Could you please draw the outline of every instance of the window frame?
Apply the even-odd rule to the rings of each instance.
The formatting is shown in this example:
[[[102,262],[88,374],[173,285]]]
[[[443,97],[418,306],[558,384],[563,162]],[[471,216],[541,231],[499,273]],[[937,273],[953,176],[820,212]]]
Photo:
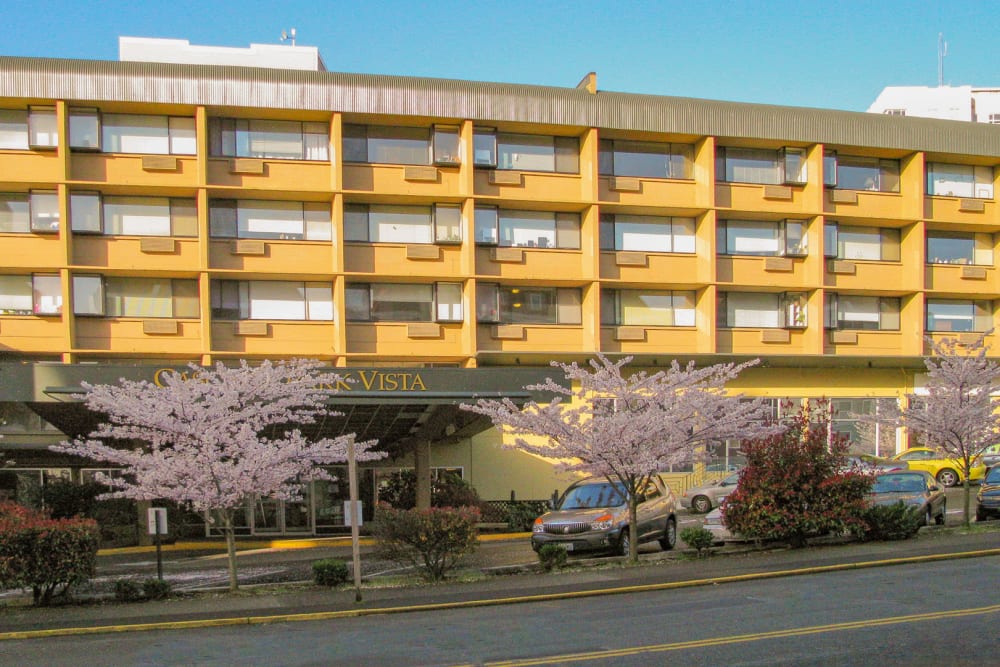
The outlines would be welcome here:
[[[31,306],[30,310],[18,309],[11,309],[19,312],[0,312],[0,317],[22,317],[26,316],[47,317],[62,317],[62,298],[61,279],[58,273],[33,272],[25,274],[3,274],[0,278],[17,278],[26,279],[30,292],[26,295],[30,298]],[[40,281],[55,279],[59,291],[54,294],[43,292],[39,289]],[[54,309],[44,309],[41,305],[40,298],[55,296],[57,300]],[[21,294],[2,296],[25,296]]]
[[[992,328],[994,313],[994,306],[992,300],[978,299],[964,299],[928,298],[925,302],[925,331],[929,333],[962,333],[966,332],[979,333],[984,333]],[[931,305],[968,305],[970,309],[968,320],[971,324],[969,329],[955,328],[941,329],[932,327]],[[956,319],[943,317],[938,319]]]
[[[331,163],[330,127],[328,122],[318,121],[284,120],[286,119],[213,116],[208,119],[208,158],[244,158],[274,161],[284,160],[309,163]],[[298,124],[300,149],[299,157],[256,155],[250,149],[251,135],[260,130],[251,130],[249,125],[254,122]],[[309,157],[310,151],[318,146],[322,148],[323,157]],[[309,137],[325,137],[325,142],[317,144],[310,142]],[[323,132],[308,131],[317,127],[323,127]],[[227,139],[231,139],[232,146],[230,150]]]
[[[489,281],[483,281],[476,284],[476,323],[486,325],[554,326],[579,326],[582,322],[582,290],[578,288],[531,285],[514,285]],[[512,294],[522,291],[546,291],[553,293],[552,304],[555,316],[555,322],[520,320],[504,316],[508,313],[504,308],[504,290],[510,290]],[[567,297],[570,301],[575,296],[577,311],[572,318],[562,319],[564,306],[563,297]],[[484,308],[489,311],[489,316],[483,317]],[[510,313],[515,312],[516,308],[512,306]]]
[[[717,221],[717,255],[733,257],[785,257],[802,258],[808,256],[808,246],[807,221],[790,218],[777,221],[741,219],[726,219]],[[730,252],[730,235],[731,223],[737,223],[748,229],[755,224],[761,231],[765,230],[765,225],[774,227],[774,241],[777,247],[777,251],[772,253],[767,251],[753,252],[748,251],[740,252]],[[799,228],[798,236],[788,233],[792,228]]]
[[[649,179],[674,180],[693,180],[694,145],[671,142],[640,141],[617,139],[600,139],[599,144],[598,170],[600,176],[616,176]],[[632,173],[640,170],[631,170],[619,172],[617,155],[620,153],[664,155],[665,176],[645,173]],[[618,150],[617,143],[643,147],[664,147],[663,152],[657,151],[634,151]],[[674,174],[674,167],[679,160],[684,166],[681,170],[681,174]],[[677,151],[675,147],[683,147]]]
[[[902,301],[900,297],[891,297],[879,295],[866,295],[844,294],[837,292],[826,292],[824,308],[824,329],[839,331],[901,331],[901,315]],[[856,326],[844,326],[841,322],[857,322],[862,320],[841,320],[839,316],[841,296],[849,297],[857,299],[875,299],[876,327]],[[896,325],[891,324],[893,319]]]
[[[473,168],[535,173],[572,174],[580,174],[580,136],[572,136],[499,131],[495,128],[485,127],[475,127],[473,134]],[[509,140],[505,143],[504,138],[527,137],[538,139],[551,139],[553,169],[539,169],[513,165],[506,166],[501,163],[501,157],[505,145],[517,145]],[[486,154],[485,159],[480,159],[479,154],[485,150]]]
[[[623,252],[636,251],[686,255],[697,254],[697,219],[693,217],[675,216],[660,216],[602,213],[599,219],[599,244],[601,252]],[[642,218],[643,220],[634,222],[622,221],[621,224],[639,225],[646,224],[653,225],[662,224],[666,226],[667,232],[664,236],[669,239],[670,249],[665,251],[626,247],[619,247],[618,220],[618,215],[626,215],[630,218]],[[692,247],[690,251],[677,249],[679,239],[689,239]],[[691,236],[676,233],[678,229],[686,230],[686,220],[690,222]],[[674,221],[685,221],[679,224]],[[660,224],[656,221],[665,221]]]
[[[209,200],[209,237],[213,239],[248,239],[272,241],[290,241],[316,243],[330,242],[333,237],[333,218],[330,202],[294,201],[283,200],[218,198]],[[251,208],[250,204],[299,204],[301,233],[296,239],[294,233],[273,232],[278,236],[247,235],[240,229],[240,215],[241,203],[247,209]],[[325,221],[311,221],[315,223],[324,222],[321,227],[311,227],[310,213],[327,213]],[[226,211],[231,211],[233,216],[232,221],[218,219]],[[325,231],[314,239],[309,230],[318,228]],[[224,227],[232,224],[232,234]]]
[[[336,310],[332,283],[320,281],[278,280],[264,279],[256,280],[212,278],[209,288],[209,309],[211,320],[218,321],[309,322],[320,322],[331,323],[336,321]],[[303,318],[254,317],[251,283],[281,283],[287,286],[297,286],[301,289],[302,299],[301,303]],[[313,317],[311,304],[329,303],[329,317]],[[329,296],[329,301],[323,300],[314,301],[310,299],[310,290],[324,289]]]
[[[582,250],[582,218],[580,213],[563,211],[539,211],[527,209],[508,209],[497,206],[482,205],[474,207],[474,227],[477,246],[496,247],[513,247],[534,250]],[[505,243],[502,234],[504,227],[504,212],[510,214],[508,220],[513,219],[514,214],[522,213],[531,214],[552,214],[552,233],[555,245],[527,245],[515,244],[512,237],[510,243]],[[492,240],[480,240],[480,232],[491,227],[493,231]],[[490,216],[493,220],[492,225],[486,222],[480,224],[481,216]],[[514,230],[518,227],[508,227]]]
[[[697,294],[695,290],[651,290],[627,288],[602,288],[600,295],[601,302],[600,315],[602,327],[620,327],[624,326],[672,328],[685,327],[695,327],[697,323]],[[670,324],[657,324],[633,322],[627,322],[624,316],[622,298],[624,292],[635,293],[639,295],[657,295],[669,299],[669,314]],[[677,310],[690,311],[692,322],[688,324],[677,324]],[[606,318],[608,311],[604,308],[609,298],[613,318]],[[680,308],[678,304],[679,299],[682,303],[689,298],[691,308]]]
[[[458,281],[437,281],[430,283],[368,282],[348,282],[345,286],[345,300],[350,301],[346,296],[346,291],[354,291],[366,294],[366,302],[367,318],[351,316],[345,303],[345,318],[348,323],[368,323],[372,324],[389,323],[416,323],[425,322],[448,323],[459,323],[464,322],[464,285]],[[394,319],[376,318],[375,313],[375,306],[374,285],[390,286],[426,286],[430,288],[430,317],[426,319]],[[458,302],[450,301],[450,305],[458,307],[458,316],[442,316],[441,306],[445,304],[441,299],[441,293],[443,286],[452,289],[457,286],[460,298]]]
[[[785,329],[800,330],[808,327],[808,295],[805,291],[763,292],[726,291],[718,293],[717,302],[717,326],[722,329]],[[743,324],[739,325],[729,322],[728,309],[730,296],[734,294],[745,295],[750,294],[758,296],[769,296],[773,297],[776,309],[763,312],[772,312],[777,315],[776,324],[772,326],[752,326]]]

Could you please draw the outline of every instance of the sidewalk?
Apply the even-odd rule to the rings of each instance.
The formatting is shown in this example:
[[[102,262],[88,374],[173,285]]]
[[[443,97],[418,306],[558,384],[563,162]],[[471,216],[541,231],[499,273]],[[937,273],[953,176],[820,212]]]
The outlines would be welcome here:
[[[639,590],[657,590],[724,583],[753,578],[801,575],[831,570],[887,566],[900,563],[927,560],[1000,556],[1000,532],[986,532],[963,535],[924,528],[917,538],[900,542],[860,543],[809,547],[797,550],[738,550],[697,560],[682,552],[658,552],[642,554],[640,567],[626,567],[614,559],[571,559],[572,570],[548,574],[524,573],[522,568],[506,567],[506,571],[519,570],[523,573],[492,576],[469,583],[448,583],[398,588],[362,588],[362,602],[356,602],[354,587],[331,589],[303,586],[300,591],[286,585],[279,590],[247,589],[234,597],[226,593],[209,593],[157,602],[93,604],[46,608],[0,607],[0,640],[60,635],[308,620],[492,604],[514,604],[553,598],[592,596]]]

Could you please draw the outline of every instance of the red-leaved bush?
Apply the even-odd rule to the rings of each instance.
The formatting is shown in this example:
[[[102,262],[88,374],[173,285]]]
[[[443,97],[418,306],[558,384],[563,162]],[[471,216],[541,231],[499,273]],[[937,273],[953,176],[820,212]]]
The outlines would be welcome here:
[[[59,594],[64,594],[70,586],[84,581],[94,574],[99,540],[99,531],[95,521],[81,518],[53,519],[44,513],[9,502],[2,502],[0,506],[0,588],[31,588],[35,605],[47,605],[60,587]]]
[[[786,541],[793,546],[805,546],[806,537],[848,531],[856,533],[864,529],[863,518],[872,481],[871,476],[855,471],[845,471],[845,457],[848,446],[848,439],[840,434],[830,434],[830,421],[827,401],[813,402],[811,415],[802,409],[786,422],[787,428],[783,433],[764,438],[744,441],[742,447],[747,463],[741,474],[736,490],[725,499],[722,507],[723,521],[730,530],[749,538]]]
[[[438,581],[466,555],[472,553],[478,545],[477,524],[481,516],[477,507],[434,507],[426,509],[397,510],[385,504],[379,504],[371,531],[377,542],[376,552],[379,557],[417,568],[427,580]]]

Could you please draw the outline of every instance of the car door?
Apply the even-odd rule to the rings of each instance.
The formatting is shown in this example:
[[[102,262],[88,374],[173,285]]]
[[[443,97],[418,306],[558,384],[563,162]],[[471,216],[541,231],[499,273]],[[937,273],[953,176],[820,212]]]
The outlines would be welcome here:
[[[664,494],[657,484],[655,479],[650,479],[647,483],[642,492],[644,499],[640,504],[637,510],[637,522],[640,541],[646,541],[657,538],[665,531],[666,519],[665,505],[666,499]]]
[[[936,464],[932,459],[934,455],[932,452],[920,450],[918,451],[911,451],[905,452],[898,456],[896,460],[907,461],[910,470],[919,470],[927,472],[933,476],[936,474]]]

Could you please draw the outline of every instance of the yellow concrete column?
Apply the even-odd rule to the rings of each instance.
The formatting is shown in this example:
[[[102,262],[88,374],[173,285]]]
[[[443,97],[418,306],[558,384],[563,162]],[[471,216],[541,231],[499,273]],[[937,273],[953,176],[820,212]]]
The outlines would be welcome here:
[[[590,128],[583,133],[580,144],[581,199],[587,203],[593,203],[598,201],[599,179],[599,137],[597,128]]]
[[[696,205],[707,209],[715,207],[715,185],[717,178],[715,167],[716,142],[714,137],[709,136],[695,143],[695,154],[693,168],[693,176],[696,182]]]
[[[698,291],[696,295],[696,323],[698,331],[697,349],[698,353],[707,354],[716,352],[716,344],[718,327],[717,316],[718,286],[711,284]]]
[[[903,199],[903,214],[906,219],[918,220],[925,217],[925,189],[926,185],[925,166],[925,155],[921,153],[914,153],[900,160],[900,194]]]
[[[331,164],[330,185],[330,189],[335,192],[343,189],[343,165],[342,152],[340,148],[343,144],[343,117],[341,113],[334,113],[331,117],[329,131],[329,155]]]

